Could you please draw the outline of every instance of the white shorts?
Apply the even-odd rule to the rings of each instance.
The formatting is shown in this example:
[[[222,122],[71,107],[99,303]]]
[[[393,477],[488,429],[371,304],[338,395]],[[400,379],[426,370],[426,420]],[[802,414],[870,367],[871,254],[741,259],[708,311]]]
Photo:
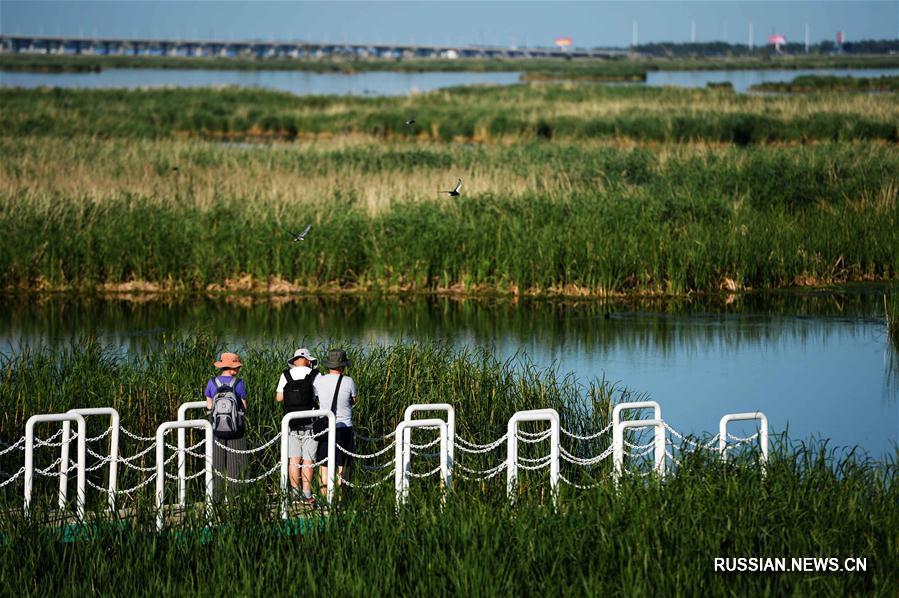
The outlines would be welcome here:
[[[289,457],[300,457],[304,460],[315,461],[318,441],[313,438],[313,433],[311,429],[306,429],[298,431],[291,431],[289,435]]]

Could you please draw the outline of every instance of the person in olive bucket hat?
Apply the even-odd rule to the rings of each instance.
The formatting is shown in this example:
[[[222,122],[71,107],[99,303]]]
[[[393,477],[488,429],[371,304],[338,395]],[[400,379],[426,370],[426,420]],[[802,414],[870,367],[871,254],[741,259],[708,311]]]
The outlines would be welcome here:
[[[342,485],[342,480],[350,480],[350,472],[353,459],[349,453],[354,453],[354,438],[352,418],[352,411],[357,399],[357,389],[354,380],[345,374],[345,369],[352,364],[343,349],[331,349],[322,363],[329,373],[317,376],[314,385],[320,408],[330,410],[335,414],[336,424],[336,465],[337,469],[336,482],[338,487]],[[326,436],[319,438],[317,450],[317,460],[321,461],[327,458],[328,441]],[[319,477],[322,495],[326,495],[327,491],[328,470],[326,466],[321,466]]]

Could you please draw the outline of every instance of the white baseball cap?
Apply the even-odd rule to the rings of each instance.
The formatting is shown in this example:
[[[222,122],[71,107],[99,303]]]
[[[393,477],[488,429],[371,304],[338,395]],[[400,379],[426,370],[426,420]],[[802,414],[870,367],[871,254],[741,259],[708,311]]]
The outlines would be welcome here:
[[[299,358],[304,358],[314,364],[318,361],[317,360],[306,347],[295,350],[294,356],[287,360],[288,365],[293,366],[295,361]]]

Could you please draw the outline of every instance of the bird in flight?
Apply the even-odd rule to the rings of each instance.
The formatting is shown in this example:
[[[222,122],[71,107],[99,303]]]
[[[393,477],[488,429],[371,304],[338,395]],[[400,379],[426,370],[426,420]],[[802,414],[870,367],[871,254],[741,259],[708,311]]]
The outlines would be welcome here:
[[[460,190],[462,186],[462,180],[463,179],[459,178],[454,188],[451,190],[440,191],[440,193],[446,193],[452,197],[456,197],[460,196]]]
[[[415,124],[416,120],[413,118],[412,119],[406,120],[405,123],[406,126],[410,126]]]
[[[288,231],[291,236],[292,236],[294,241],[304,241],[306,236],[310,230],[312,225],[310,224],[300,233],[296,233]]]

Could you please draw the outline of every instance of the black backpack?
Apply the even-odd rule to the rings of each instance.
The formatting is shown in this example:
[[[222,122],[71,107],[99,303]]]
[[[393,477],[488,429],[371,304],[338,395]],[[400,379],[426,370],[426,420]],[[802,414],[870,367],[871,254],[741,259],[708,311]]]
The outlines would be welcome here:
[[[306,377],[295,381],[290,374],[290,368],[282,372],[287,382],[283,389],[283,397],[282,408],[285,415],[289,413],[312,410],[317,408],[313,386],[313,382],[318,372],[315,368]],[[290,422],[290,430],[297,431],[312,424],[313,418],[299,418]]]

